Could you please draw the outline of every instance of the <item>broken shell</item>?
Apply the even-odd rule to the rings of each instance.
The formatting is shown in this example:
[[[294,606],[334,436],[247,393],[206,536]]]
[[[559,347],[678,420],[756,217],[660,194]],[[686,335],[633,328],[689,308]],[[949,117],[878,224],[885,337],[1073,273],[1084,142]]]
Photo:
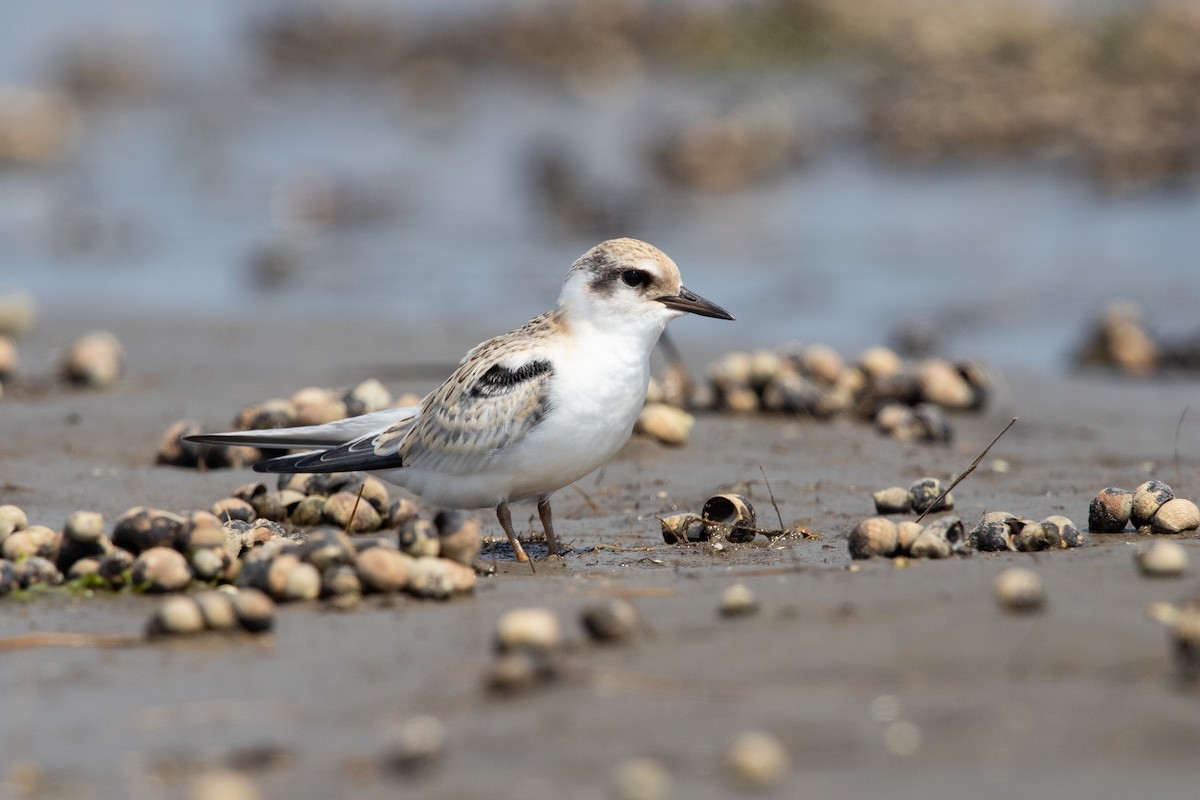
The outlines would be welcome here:
[[[875,556],[891,556],[896,552],[899,542],[899,532],[895,523],[883,517],[873,517],[861,521],[850,533],[848,539],[850,556],[855,559],[863,559]]]
[[[1068,548],[1082,546],[1086,541],[1086,535],[1077,528],[1071,520],[1061,515],[1052,515],[1041,521],[1044,527],[1053,526],[1057,528],[1059,538],[1063,546]]]
[[[924,529],[923,525],[911,520],[905,520],[900,522],[896,523],[897,533],[897,543],[896,554],[901,554],[908,553],[913,544]]]
[[[614,598],[585,607],[581,612],[581,621],[584,628],[593,640],[605,642],[614,642],[629,637],[638,622],[638,614],[636,609],[629,601],[619,598]]]
[[[889,487],[874,492],[872,496],[877,514],[907,513],[910,508],[908,490],[902,487]]]
[[[151,637],[185,635],[192,635],[205,630],[205,622],[201,609],[192,598],[180,594],[164,599],[155,610],[147,625],[147,635]]]
[[[705,523],[706,539],[712,539],[723,533],[730,542],[749,542],[755,537],[756,515],[754,508],[744,496],[731,493],[724,493],[710,497],[705,503],[702,509],[702,518]]]
[[[29,556],[15,565],[16,577],[22,588],[28,588],[34,584],[51,585],[58,585],[64,582],[64,577],[52,561],[40,556]]]
[[[381,527],[381,519],[379,514],[369,501],[364,498],[360,499],[358,495],[350,492],[339,492],[326,499],[324,511],[326,521],[352,533],[358,533],[375,531]]]
[[[637,757],[625,759],[618,764],[614,772],[612,794],[616,800],[668,800],[674,793],[671,775],[662,763],[652,758]]]
[[[430,557],[437,557],[440,552],[440,544],[437,529],[432,521],[418,517],[410,520],[399,530],[398,540],[401,551],[415,558]]]
[[[265,593],[253,588],[241,588],[232,597],[234,610],[239,623],[244,630],[253,633],[262,633],[270,630],[274,622],[275,604]]]
[[[703,541],[706,536],[704,521],[700,516],[689,513],[682,513],[660,518],[660,524],[664,540],[667,544],[673,544],[692,541]]]
[[[562,630],[558,619],[554,612],[546,608],[517,608],[504,613],[497,622],[495,644],[497,652],[506,653],[518,650],[529,650],[537,652],[547,652],[556,650],[562,645]]]
[[[407,583],[414,559],[394,549],[376,546],[365,549],[358,553],[355,564],[356,570],[365,591],[387,593],[400,591]]]
[[[28,525],[27,515],[19,506],[11,505],[0,505],[0,545],[13,532],[25,529]]]
[[[1187,554],[1183,547],[1176,542],[1159,540],[1137,549],[1134,555],[1136,565],[1142,574],[1149,577],[1175,577],[1181,575],[1187,567]]]
[[[1200,526],[1200,510],[1194,502],[1181,498],[1173,498],[1163,503],[1156,512],[1151,521],[1151,532],[1158,534],[1172,534],[1197,530]]]
[[[65,351],[62,361],[61,368],[64,378],[78,384],[95,387],[104,387],[112,384],[120,377],[124,369],[124,353],[118,340],[112,334],[105,331],[95,331],[81,337],[70,344]]]
[[[913,482],[909,488],[909,501],[911,509],[915,512],[922,513],[929,511],[945,511],[953,508],[953,498],[951,493],[947,493],[941,501],[934,505],[943,490],[939,480],[931,477],[926,477]]]
[[[191,598],[199,609],[203,618],[205,627],[213,631],[232,631],[238,626],[238,618],[234,607],[233,594],[226,591],[205,591],[195,594]]]
[[[1031,570],[1022,568],[1009,568],[998,575],[994,584],[995,595],[1002,606],[1009,611],[1024,612],[1039,609],[1044,603],[1044,591],[1042,581],[1039,575]]]
[[[730,744],[725,755],[725,766],[732,778],[737,782],[750,788],[762,790],[775,786],[782,782],[790,768],[790,758],[785,747],[777,737],[763,731],[745,731],[738,734]]]
[[[482,547],[482,525],[477,517],[458,511],[441,511],[434,517],[434,524],[437,530],[438,542],[438,553],[442,558],[449,559],[463,565],[470,567],[479,555]]]
[[[759,608],[758,600],[745,584],[738,583],[728,587],[722,592],[718,608],[720,615],[727,617],[732,617],[748,615],[757,612]]]
[[[1089,529],[1094,532],[1114,533],[1124,530],[1131,517],[1133,504],[1133,493],[1117,487],[1109,487],[1100,491],[1089,505],[1088,522]]]
[[[184,520],[181,516],[159,509],[138,506],[125,511],[114,523],[112,540],[115,545],[136,554],[154,547],[174,547],[184,525]]]
[[[648,436],[663,444],[671,446],[680,446],[686,443],[695,422],[693,415],[679,408],[662,403],[646,403],[640,412],[635,423],[635,431]]]
[[[168,547],[157,546],[149,548],[142,552],[134,562],[132,568],[132,581],[135,586],[152,593],[162,593],[182,591],[191,581],[192,575],[186,559],[181,553]]]
[[[1131,520],[1135,527],[1140,530],[1149,526],[1154,516],[1162,505],[1174,498],[1174,494],[1170,486],[1160,481],[1153,480],[1142,483],[1134,490],[1133,495],[1131,514]]]
[[[131,552],[120,548],[115,548],[100,559],[99,573],[113,590],[119,590],[128,584],[135,558]]]
[[[322,574],[322,585],[325,596],[361,595],[362,591],[362,584],[353,565],[347,564],[332,564]]]
[[[963,410],[973,407],[975,403],[975,396],[973,390],[964,377],[954,365],[942,359],[927,359],[918,366],[915,377],[919,393],[922,399],[946,409],[955,410]]]
[[[474,570],[458,562],[443,558],[419,558],[412,562],[405,590],[414,596],[425,599],[448,599],[456,593],[471,591],[474,587],[476,576]]]

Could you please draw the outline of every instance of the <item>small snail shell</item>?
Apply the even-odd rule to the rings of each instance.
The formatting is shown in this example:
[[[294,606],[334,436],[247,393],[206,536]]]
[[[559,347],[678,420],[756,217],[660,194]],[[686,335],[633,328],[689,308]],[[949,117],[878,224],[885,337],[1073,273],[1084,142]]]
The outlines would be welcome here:
[[[705,502],[701,514],[709,534],[706,538],[710,539],[715,538],[712,534],[718,531],[726,536],[732,542],[749,542],[755,537],[756,515],[754,508],[744,496],[731,493],[714,495]]]
[[[1143,483],[1134,490],[1132,502],[1131,520],[1136,528],[1142,529],[1150,525],[1151,521],[1161,506],[1175,497],[1170,486],[1160,481],[1151,480]]]
[[[1102,490],[1094,497],[1089,506],[1088,519],[1088,528],[1095,532],[1111,533],[1123,531],[1131,517],[1133,505],[1133,493],[1117,487],[1109,487]]]
[[[891,556],[896,552],[899,542],[899,532],[895,523],[883,517],[872,517],[862,521],[849,533],[848,541],[851,558],[863,559],[875,556]]]

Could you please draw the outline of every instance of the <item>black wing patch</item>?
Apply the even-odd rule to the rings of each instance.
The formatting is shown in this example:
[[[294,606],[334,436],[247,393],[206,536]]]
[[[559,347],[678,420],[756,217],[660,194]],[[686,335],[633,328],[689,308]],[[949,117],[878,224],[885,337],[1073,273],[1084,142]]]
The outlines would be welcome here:
[[[468,397],[495,397],[506,393],[517,385],[552,371],[552,364],[547,360],[532,360],[515,369],[509,368],[499,364],[493,366],[482,375],[471,388]]]

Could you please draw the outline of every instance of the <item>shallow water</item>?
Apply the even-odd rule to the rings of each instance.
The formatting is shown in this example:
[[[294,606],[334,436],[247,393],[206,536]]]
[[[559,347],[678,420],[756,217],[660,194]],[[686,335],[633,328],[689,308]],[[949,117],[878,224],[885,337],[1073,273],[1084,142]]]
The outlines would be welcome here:
[[[25,288],[45,307],[136,313],[144,310],[216,318],[306,314],[395,320],[398,327],[431,325],[462,316],[470,328],[505,330],[552,305],[564,269],[584,249],[607,235],[634,235],[657,243],[680,263],[689,287],[729,308],[740,320],[734,327],[702,321],[678,323],[678,338],[723,346],[767,346],[790,340],[828,342],[848,354],[883,340],[907,322],[930,321],[948,353],[1036,371],[1061,371],[1090,317],[1110,299],[1124,294],[1146,306],[1154,328],[1175,336],[1194,333],[1200,227],[1200,184],[1115,196],[1105,195],[1069,168],[1053,164],[976,163],[934,168],[894,166],[864,153],[846,88],[826,76],[751,75],[693,78],[658,76],[592,97],[503,75],[468,75],[436,103],[419,103],[393,82],[270,80],[255,60],[246,31],[253,18],[234,3],[149,8],[113,0],[103,15],[64,3],[39,4],[0,40],[0,80],[36,83],[54,62],[55,49],[87,32],[147,42],[165,79],[153,98],[89,109],[78,155],[52,171],[0,171],[0,236],[5,254],[0,289]],[[664,125],[735,96],[784,107],[820,146],[807,162],[760,187],[728,194],[694,194],[672,189],[655,177],[646,152]],[[531,158],[548,148],[563,152],[614,218],[609,224],[583,231],[563,226],[532,187]],[[305,222],[296,210],[313,178],[357,187],[377,206],[360,225],[326,228]],[[293,253],[275,288],[257,288],[251,263],[268,244]]]

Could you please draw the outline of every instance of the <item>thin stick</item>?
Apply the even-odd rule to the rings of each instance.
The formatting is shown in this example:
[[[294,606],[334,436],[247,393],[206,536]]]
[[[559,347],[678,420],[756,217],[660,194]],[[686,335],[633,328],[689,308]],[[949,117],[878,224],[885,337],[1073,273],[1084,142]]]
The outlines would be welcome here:
[[[581,487],[576,483],[572,483],[571,486],[585,501],[593,511],[598,513],[603,510],[600,505]]]
[[[365,481],[360,486],[355,503],[349,516],[344,533],[349,535],[360,503],[365,489]]]
[[[1182,484],[1179,455],[1179,446],[1178,446],[1182,425],[1190,406],[1185,406],[1177,424],[1174,441],[1174,451],[1175,481],[1177,486]]]
[[[945,497],[964,479],[976,469],[982,460],[1001,437],[1007,433],[1020,418],[1014,417],[995,437],[974,460],[967,469],[958,476],[937,498],[929,507],[916,518],[915,522],[920,522],[931,510],[936,509]]]
[[[779,526],[781,530],[785,527],[769,481],[761,464],[758,465],[763,477],[771,502],[776,513]]]

